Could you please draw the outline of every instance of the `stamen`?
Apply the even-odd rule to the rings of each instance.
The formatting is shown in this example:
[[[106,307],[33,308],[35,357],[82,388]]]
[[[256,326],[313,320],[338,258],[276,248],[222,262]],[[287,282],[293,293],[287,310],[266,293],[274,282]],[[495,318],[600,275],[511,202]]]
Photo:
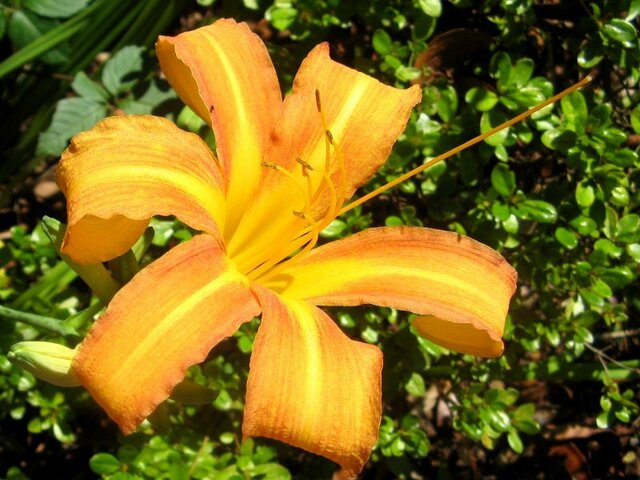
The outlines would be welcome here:
[[[426,169],[478,143],[508,127],[518,123],[551,104],[556,102],[565,96],[579,89],[592,81],[591,74],[587,76],[575,84],[561,92],[551,97],[540,104],[530,109],[476,137],[442,154],[437,156],[412,170],[398,177],[393,180],[345,206],[339,211],[338,215],[341,215],[360,205],[391,188],[420,173]]]
[[[299,157],[295,160],[303,167],[303,171],[306,170],[312,171],[314,170],[310,164]]]
[[[310,211],[311,207],[311,198],[310,191],[306,188],[302,184],[293,174],[284,168],[274,163],[266,162],[262,162],[260,166],[273,169],[281,173],[287,177],[295,184],[302,194],[305,205],[304,207],[304,211]]]
[[[330,130],[327,129],[325,132],[325,134],[330,144],[333,145],[333,136]]]
[[[346,179],[344,155],[339,145],[335,143],[333,136],[327,125],[326,119],[322,111],[319,90],[315,91],[317,109],[321,116],[325,137],[325,166],[320,184],[314,194],[310,195],[311,189],[310,176],[307,171],[312,169],[308,163],[299,158],[297,160],[303,169],[303,174],[307,176],[309,188],[305,192],[306,204],[303,211],[293,211],[294,215],[307,221],[308,226],[304,228],[296,238],[288,242],[273,255],[269,255],[271,259],[260,265],[248,274],[250,280],[265,281],[304,257],[317,243],[320,231],[336,217],[362,204],[370,199],[420,173],[431,166],[452,156],[517,123],[584,86],[592,81],[592,76],[587,76],[574,85],[534,107],[449,151],[437,156],[421,165],[341,208],[338,207],[346,192]],[[314,220],[308,213],[311,206],[321,194],[324,182],[328,186],[331,196],[330,207],[326,215],[321,220]],[[333,146],[340,170],[340,191],[336,192],[335,187],[330,177],[331,167],[331,146]],[[263,166],[275,169],[291,178],[303,192],[304,189],[301,184],[290,172],[275,164],[263,163]]]

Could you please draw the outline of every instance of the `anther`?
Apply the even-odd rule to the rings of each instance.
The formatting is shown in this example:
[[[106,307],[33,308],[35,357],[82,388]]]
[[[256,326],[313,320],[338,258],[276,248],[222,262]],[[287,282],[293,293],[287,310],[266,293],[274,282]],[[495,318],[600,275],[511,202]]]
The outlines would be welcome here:
[[[263,167],[270,168],[276,170],[278,170],[278,166],[274,163],[268,162],[262,162],[261,165]]]
[[[315,93],[316,104],[318,112],[321,112],[322,110],[321,108],[320,93],[318,89],[317,90],[316,88]]]
[[[326,130],[325,133],[328,140],[331,145],[333,145],[333,136],[330,130]]]
[[[294,216],[304,219],[306,219],[306,214],[304,212],[293,210],[292,212]]]
[[[314,170],[310,164],[299,157],[296,160],[303,168],[304,169],[312,171]]]

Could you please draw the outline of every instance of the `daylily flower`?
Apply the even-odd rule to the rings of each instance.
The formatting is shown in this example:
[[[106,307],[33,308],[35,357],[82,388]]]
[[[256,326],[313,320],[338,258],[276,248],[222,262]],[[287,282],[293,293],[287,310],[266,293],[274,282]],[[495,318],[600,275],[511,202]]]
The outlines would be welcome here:
[[[399,90],[330,60],[328,44],[317,45],[304,60],[295,78],[293,92],[283,100],[274,68],[263,42],[246,25],[223,19],[209,26],[157,41],[157,53],[163,73],[185,103],[214,128],[217,158],[197,135],[182,131],[166,119],[146,115],[110,117],[73,139],[59,165],[56,178],[68,201],[68,226],[61,251],[80,264],[102,263],[125,253],[139,238],[154,215],[174,215],[201,234],[177,246],[138,273],[114,298],[81,344],[72,364],[73,373],[125,433],[131,433],[171,392],[190,366],[203,361],[212,347],[255,316],[262,315],[251,358],[242,431],[245,437],[260,436],[277,439],[326,457],[340,464],[349,476],[361,471],[376,441],[381,417],[382,352],[375,346],[349,339],[319,306],[378,305],[418,313],[414,324],[418,332],[446,347],[481,356],[498,356],[503,350],[501,336],[516,277],[515,271],[493,250],[469,238],[450,232],[408,227],[374,228],[314,249],[319,234],[340,212],[344,202],[383,164],[422,94],[418,86]]]

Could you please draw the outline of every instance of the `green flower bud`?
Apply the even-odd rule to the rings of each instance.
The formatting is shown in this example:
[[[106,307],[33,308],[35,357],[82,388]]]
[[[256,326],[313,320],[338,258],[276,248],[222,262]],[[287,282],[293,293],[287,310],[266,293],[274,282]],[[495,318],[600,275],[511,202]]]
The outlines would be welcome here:
[[[76,351],[65,346],[56,343],[35,341],[24,341],[13,345],[7,355],[7,358],[15,365],[31,373],[37,378],[58,386],[65,387],[79,386],[81,384],[71,370],[71,364]]]

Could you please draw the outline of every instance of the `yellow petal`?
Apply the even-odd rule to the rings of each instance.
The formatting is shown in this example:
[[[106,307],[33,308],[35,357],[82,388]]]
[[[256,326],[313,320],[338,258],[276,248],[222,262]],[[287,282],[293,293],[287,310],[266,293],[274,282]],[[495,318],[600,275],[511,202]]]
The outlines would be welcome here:
[[[194,229],[220,236],[219,230],[224,224],[224,194],[220,172],[214,157],[204,142],[196,135],[182,131],[167,119],[145,115],[108,117],[92,129],[74,137],[69,148],[64,153],[57,169],[57,182],[67,198],[68,210],[68,226],[61,250],[79,264],[99,263],[121,255],[131,247],[144,231],[150,218],[155,215],[175,215]]]
[[[483,356],[496,356],[502,354],[503,346],[501,338],[511,296],[515,290],[516,272],[497,252],[474,240],[451,232],[415,227],[387,227],[368,230],[318,248],[287,269],[268,280],[264,285],[288,296],[303,298],[316,305],[351,305],[372,304],[405,310],[422,315],[413,323],[421,334],[446,347],[457,351]]]
[[[412,109],[421,100],[421,89],[417,86],[403,90],[384,85],[374,78],[330,60],[328,44],[321,44],[311,51],[302,64],[295,78],[292,94],[285,99],[282,114],[277,123],[270,143],[265,154],[265,161],[277,164],[289,171],[306,187],[307,183],[297,159],[301,159],[313,168],[309,171],[315,198],[310,212],[316,219],[326,213],[331,199],[330,189],[323,180],[326,154],[326,133],[316,100],[316,89],[319,93],[322,112],[336,148],[331,148],[330,175],[341,204],[386,161],[393,145],[404,129]],[[254,257],[288,232],[298,230],[305,225],[291,211],[305,211],[305,197],[288,176],[272,169],[263,168],[262,188],[250,207],[252,215],[244,220],[227,244],[230,256]],[[262,228],[266,221],[271,225],[270,229]],[[344,168],[342,168],[339,156],[343,157]]]
[[[136,275],[113,299],[104,315],[94,325],[80,347],[71,367],[82,384],[120,427],[124,433],[130,433],[163,401],[168,398],[174,386],[182,380],[187,368],[204,360],[210,349],[259,312],[259,308],[245,278],[229,263],[217,241],[209,235],[202,235],[176,247]]]
[[[341,465],[351,477],[359,473],[366,462],[376,441],[381,417],[381,382],[382,354],[377,347],[350,340],[323,311],[305,302],[279,296],[259,287],[256,290],[263,312],[262,319],[252,352],[243,425],[244,437],[259,436],[273,438],[326,457]]]
[[[156,48],[161,67],[168,80],[184,101],[213,127],[216,137],[218,155],[225,172],[229,213],[227,228],[232,229],[239,220],[247,202],[257,190],[263,152],[281,108],[281,94],[277,77],[266,48],[258,36],[252,33],[245,23],[238,24],[231,19],[222,19],[208,26],[172,37],[159,37]]]

